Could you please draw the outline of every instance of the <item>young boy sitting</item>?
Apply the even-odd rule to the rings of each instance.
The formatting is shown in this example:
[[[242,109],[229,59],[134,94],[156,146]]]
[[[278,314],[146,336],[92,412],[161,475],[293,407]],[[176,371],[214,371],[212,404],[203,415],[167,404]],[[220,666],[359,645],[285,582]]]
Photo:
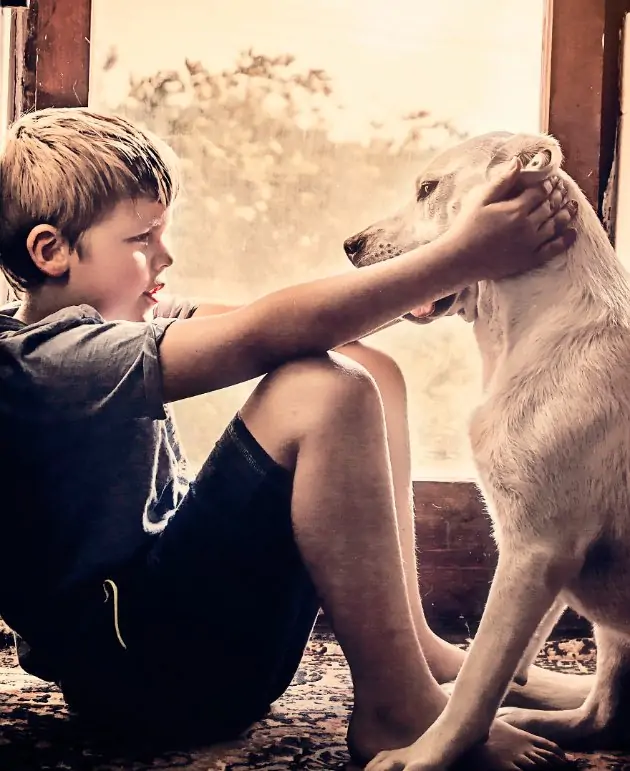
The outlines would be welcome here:
[[[482,279],[496,279],[535,267],[566,249],[574,235],[570,225],[574,212],[558,182],[510,196],[520,171],[516,162],[462,209],[453,227],[441,238],[390,261],[276,291],[237,309],[172,300],[161,303],[156,294],[173,259],[163,242],[179,183],[176,158],[161,141],[123,120],[82,109],[58,109],[27,114],[10,128],[0,158],[0,265],[21,299],[0,312],[0,424],[6,443],[0,475],[3,502],[0,571],[0,614],[20,637],[20,660],[27,671],[59,684],[70,706],[90,723],[139,737],[212,741],[232,737],[261,717],[291,683],[321,604],[346,655],[353,677],[355,701],[347,739],[354,756],[366,762],[382,749],[408,745],[432,723],[447,701],[438,683],[455,678],[464,654],[432,634],[424,619],[416,575],[405,391],[401,373],[387,356],[353,342],[414,308]],[[266,374],[224,433],[195,480],[188,479],[169,404]],[[498,722],[481,752],[487,768],[541,765],[556,760],[556,746]]]

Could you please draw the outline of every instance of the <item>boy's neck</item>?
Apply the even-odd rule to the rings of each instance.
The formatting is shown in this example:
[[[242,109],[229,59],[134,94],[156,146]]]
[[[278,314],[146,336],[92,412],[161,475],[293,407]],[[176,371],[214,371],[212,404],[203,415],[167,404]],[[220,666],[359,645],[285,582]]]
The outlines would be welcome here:
[[[20,307],[14,317],[26,324],[30,324],[35,323],[60,310],[69,304],[65,302],[62,302],[60,297],[55,293],[42,290],[35,292],[26,292],[21,299]]]

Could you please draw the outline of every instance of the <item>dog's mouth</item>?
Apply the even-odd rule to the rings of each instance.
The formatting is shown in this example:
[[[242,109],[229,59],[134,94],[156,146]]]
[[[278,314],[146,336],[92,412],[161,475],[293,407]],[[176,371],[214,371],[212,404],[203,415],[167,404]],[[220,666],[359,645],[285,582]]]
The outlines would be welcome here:
[[[416,308],[404,315],[404,318],[415,323],[426,324],[446,314],[451,309],[457,298],[457,294],[455,293],[446,296],[436,301]]]

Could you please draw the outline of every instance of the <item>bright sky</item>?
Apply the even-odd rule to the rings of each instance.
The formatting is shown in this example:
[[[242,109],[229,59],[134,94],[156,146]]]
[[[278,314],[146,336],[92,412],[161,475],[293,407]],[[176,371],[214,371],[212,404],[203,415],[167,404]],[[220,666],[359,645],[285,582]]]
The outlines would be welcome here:
[[[393,0],[166,0],[94,0],[93,70],[100,103],[114,104],[125,91],[129,73],[148,74],[161,68],[180,68],[186,56],[216,70],[232,63],[238,51],[252,46],[264,54],[293,53],[304,67],[323,67],[333,78],[336,96],[357,117],[381,117],[410,110],[429,109],[438,119],[451,119],[460,127],[474,133],[497,129],[538,130],[543,0]],[[108,50],[115,45],[120,55],[120,67],[103,81],[98,73]]]

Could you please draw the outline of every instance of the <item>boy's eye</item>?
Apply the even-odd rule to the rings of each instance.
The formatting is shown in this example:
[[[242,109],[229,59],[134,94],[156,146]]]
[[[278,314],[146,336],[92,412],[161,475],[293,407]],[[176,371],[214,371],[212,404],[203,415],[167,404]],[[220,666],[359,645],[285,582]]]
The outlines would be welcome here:
[[[132,237],[130,240],[134,242],[137,242],[148,243],[148,242],[150,238],[150,232],[147,232],[140,234],[137,236]]]

